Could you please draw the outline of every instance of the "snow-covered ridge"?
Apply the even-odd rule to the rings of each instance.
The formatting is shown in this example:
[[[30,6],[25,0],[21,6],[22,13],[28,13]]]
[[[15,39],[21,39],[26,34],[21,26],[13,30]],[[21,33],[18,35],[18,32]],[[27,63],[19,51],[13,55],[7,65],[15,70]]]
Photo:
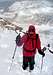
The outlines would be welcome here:
[[[44,22],[47,23],[48,22],[48,20],[51,20],[53,15],[53,8],[52,7],[50,7],[50,5],[49,5],[50,3],[48,3],[47,1],[45,2],[45,1],[42,1],[40,2],[40,1],[21,1],[21,2],[19,2],[18,1],[13,4],[12,6],[9,7],[9,11],[14,11],[15,12],[15,17],[14,18],[16,22],[19,22],[19,23],[28,23],[31,19],[33,22],[38,23],[40,25],[40,24],[43,24]],[[47,4],[46,3],[47,3]],[[48,5],[47,5],[48,4]]]
[[[13,21],[8,20],[4,18],[0,17],[0,28],[4,28],[2,29],[8,28],[6,29],[15,31],[16,27],[18,30],[23,29],[18,25],[17,24],[17,23]]]
[[[0,15],[1,18],[4,18],[4,20],[2,19],[3,21],[1,21],[1,19],[0,19],[0,24],[3,27],[3,25],[6,26],[7,29],[7,26],[11,27],[12,29],[15,29],[15,27],[17,25],[19,26],[20,25],[22,27],[26,26],[25,30],[29,24],[30,25],[30,23],[36,24],[39,25],[39,26],[42,25],[43,26],[43,25],[50,25],[50,26],[53,26],[53,8],[50,5],[52,4],[45,0],[45,1],[44,0],[43,1],[41,0],[41,2],[39,0],[35,1],[35,0],[32,1],[32,0],[31,1],[28,1],[28,0],[25,1],[25,0],[22,1],[22,0],[20,1],[16,1],[8,8],[9,9],[8,12],[5,12],[2,14],[2,12],[3,10],[2,9]],[[47,28],[44,28],[43,30]],[[6,20],[4,21],[4,20]],[[45,27],[45,26],[44,26]]]
[[[0,13],[0,17],[1,15],[4,16],[6,18],[8,18],[15,21],[16,22],[20,24],[26,24],[30,21],[34,21],[32,22],[39,24],[37,25],[45,24],[49,21],[52,20],[53,16],[52,18],[53,14],[53,7],[51,7],[51,3],[45,0],[44,2],[44,0],[42,1],[43,0],[39,1],[40,0],[37,1],[33,0],[35,1],[30,0],[32,1],[25,0],[27,1],[23,0],[24,1],[20,0],[22,1],[16,1],[9,7],[7,8],[9,9],[8,12],[4,12],[2,15],[3,10],[0,11],[1,14]]]

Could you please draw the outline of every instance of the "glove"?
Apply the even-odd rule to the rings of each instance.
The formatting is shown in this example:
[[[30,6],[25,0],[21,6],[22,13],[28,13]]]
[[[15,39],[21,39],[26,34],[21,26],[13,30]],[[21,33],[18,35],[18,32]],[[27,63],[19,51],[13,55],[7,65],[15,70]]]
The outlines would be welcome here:
[[[38,51],[44,58],[45,54],[43,51],[43,50],[38,49]]]
[[[43,53],[46,49],[46,48],[45,46],[42,50],[43,50]]]
[[[50,44],[48,44],[48,47],[50,47]]]
[[[43,56],[42,54],[43,58],[45,55],[44,50],[45,52],[46,48],[45,46],[42,50],[43,50]]]
[[[19,43],[21,38],[20,33],[16,38],[16,44],[18,44]]]
[[[44,58],[45,54],[44,52],[42,56],[43,56]]]
[[[11,58],[14,59],[14,56]]]

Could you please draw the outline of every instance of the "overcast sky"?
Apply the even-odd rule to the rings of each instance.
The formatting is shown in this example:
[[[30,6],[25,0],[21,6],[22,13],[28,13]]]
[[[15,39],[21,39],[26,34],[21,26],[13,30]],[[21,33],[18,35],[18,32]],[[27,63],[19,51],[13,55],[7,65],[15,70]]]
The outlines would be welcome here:
[[[0,2],[5,1],[14,1],[12,0],[0,0]],[[47,1],[53,2],[53,0],[46,0]],[[13,0],[15,1],[17,1],[15,0]],[[18,1],[20,0],[17,0]],[[42,0],[40,0],[40,1],[41,1]],[[44,0],[44,1],[45,1],[45,0]]]
[[[23,0],[4,0],[0,0],[0,8],[6,9],[7,8],[12,5],[15,1],[23,1]],[[43,1],[45,5],[50,6],[52,6],[53,8],[53,0],[32,0],[33,1],[38,1],[39,2]],[[25,1],[29,1],[28,0],[24,0]],[[30,0],[29,0],[30,1],[32,1]]]

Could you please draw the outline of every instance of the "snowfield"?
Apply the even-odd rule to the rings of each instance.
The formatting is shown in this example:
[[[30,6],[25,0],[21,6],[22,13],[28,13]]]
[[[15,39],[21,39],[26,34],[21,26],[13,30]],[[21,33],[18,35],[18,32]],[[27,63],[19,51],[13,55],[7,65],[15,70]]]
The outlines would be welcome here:
[[[48,0],[36,0],[38,1],[34,0],[33,1],[31,0],[32,1],[26,0],[27,1],[23,0],[18,1],[20,0],[9,0],[9,5],[7,5],[6,6],[5,1],[7,4],[8,0],[3,0],[1,1],[0,1],[0,7],[1,5],[0,10],[0,74],[3,75],[53,75],[53,54],[52,54],[48,51],[48,47],[47,50],[45,52],[45,56],[44,58],[42,72],[41,69],[42,57],[39,53],[38,55],[38,51],[37,54],[35,56],[35,66],[34,70],[30,73],[29,74],[28,68],[25,72],[22,68],[22,45],[21,47],[17,47],[15,56],[14,61],[11,68],[11,70],[9,73],[9,69],[12,61],[12,57],[15,49],[16,44],[15,41],[17,35],[18,35],[15,31],[11,30],[9,30],[6,28],[4,27],[7,26],[9,27],[9,25],[12,29],[12,27],[16,28],[13,26],[17,26],[22,27],[24,32],[27,31],[28,28],[30,24],[33,24],[35,26],[37,34],[38,33],[39,33],[41,41],[41,43],[42,49],[45,45],[47,48],[47,44],[49,43],[51,47],[50,48],[53,52],[53,5],[52,0],[51,1],[51,2]],[[21,33],[21,37],[23,34],[24,33]],[[4,5],[1,4],[2,2]],[[19,34],[19,31],[18,32]]]
[[[18,74],[19,75],[23,74],[21,75],[27,75],[28,74],[29,75],[30,73],[27,71],[23,71],[22,66],[22,47],[18,48],[20,47],[17,47],[17,51],[16,52],[14,61],[10,72],[9,71],[9,67],[10,67],[13,54],[16,44],[15,45],[15,40],[17,35],[14,31],[4,30],[0,29],[0,74],[3,75],[3,74],[8,75],[13,75],[11,74],[16,75]],[[50,75],[48,74],[53,75],[53,63],[52,65],[53,61],[52,57],[53,59],[53,54],[52,54],[47,50],[46,49],[45,54],[43,66],[42,73],[41,71],[40,67],[41,69],[41,62],[42,58],[41,55],[38,54],[38,51],[35,57],[35,63],[36,61],[35,68],[32,72],[31,75],[32,74],[36,75],[34,74],[39,75],[37,74],[42,75]],[[53,29],[49,30],[51,29],[44,30],[40,30],[43,28],[41,27],[42,28],[38,30],[42,31],[40,32],[40,36],[42,44],[42,47],[46,46],[47,48],[47,44],[50,43],[51,45],[51,50],[53,50],[53,44],[52,39],[53,41],[53,34],[52,36],[53,32]],[[48,31],[51,33],[47,33]],[[46,31],[46,34],[45,32]]]

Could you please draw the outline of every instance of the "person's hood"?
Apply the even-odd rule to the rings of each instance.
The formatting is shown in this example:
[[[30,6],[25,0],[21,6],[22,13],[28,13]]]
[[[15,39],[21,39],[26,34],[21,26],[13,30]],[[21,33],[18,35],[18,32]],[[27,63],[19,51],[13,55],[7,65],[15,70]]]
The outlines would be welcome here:
[[[30,25],[28,30],[28,34],[29,38],[35,39],[34,38],[36,37],[35,27],[32,25]]]
[[[30,31],[35,32],[35,27],[32,25],[30,25],[28,31],[28,32],[32,32]]]

